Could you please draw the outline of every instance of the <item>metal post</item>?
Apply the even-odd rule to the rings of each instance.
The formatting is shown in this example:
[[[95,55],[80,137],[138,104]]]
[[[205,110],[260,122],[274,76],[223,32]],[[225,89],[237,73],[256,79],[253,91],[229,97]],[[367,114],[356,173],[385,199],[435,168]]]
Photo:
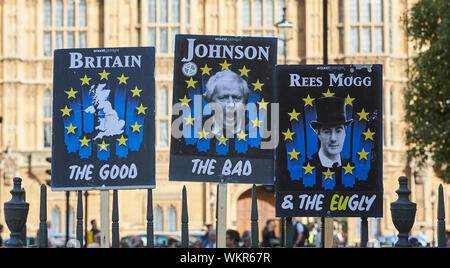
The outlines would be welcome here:
[[[217,233],[216,238],[217,236],[216,242],[217,248],[225,248],[226,246],[226,227],[227,205],[227,184],[225,183],[219,183],[218,186],[218,196],[217,201],[218,205],[217,212]]]
[[[362,217],[361,220],[361,230],[360,228],[361,234],[361,248],[365,248],[367,247],[368,237],[368,221],[367,217]]]
[[[257,185],[253,184],[252,191],[252,198],[251,217],[251,234],[252,248],[257,248],[259,243],[259,237],[258,232],[259,234],[258,225],[258,216],[257,197],[256,186]]]
[[[101,220],[101,224],[100,228],[101,234],[101,247],[104,248],[109,248],[110,239],[109,216],[109,202],[110,204],[109,195],[109,190],[101,190],[100,192]]]
[[[153,248],[154,246],[154,239],[153,218],[153,214],[152,195],[152,189],[148,189],[147,192],[147,219],[147,248]]]
[[[438,247],[440,248],[444,248],[446,247],[445,226],[445,212],[444,199],[443,188],[442,184],[440,184],[438,192],[438,206],[437,219],[438,239]]]
[[[84,246],[83,245],[83,214],[82,195],[82,191],[78,191],[77,204],[77,222],[76,233],[76,237],[80,244],[80,247]]]
[[[182,195],[182,213],[181,217],[182,225],[182,231],[181,235],[182,241],[182,248],[188,248],[189,244],[188,223],[188,216],[187,203],[186,190],[186,186],[183,186]]]
[[[406,177],[403,176],[398,179],[400,187],[396,192],[398,195],[398,200],[391,203],[391,212],[392,218],[394,225],[399,232],[398,236],[398,240],[394,247],[409,247],[411,246],[408,240],[410,230],[413,226],[415,220],[416,208],[416,203],[411,202],[409,199],[409,194],[412,192],[407,188],[408,180]]]
[[[292,248],[293,246],[293,233],[292,218],[287,216],[285,224],[286,228],[286,235],[285,239],[286,243],[286,248]]]
[[[327,47],[328,47],[327,26],[327,0],[323,0],[323,64],[326,65],[328,64],[328,52]],[[321,247],[325,249],[326,241],[326,237],[328,237],[327,232],[325,232],[330,230],[326,230],[325,225],[326,225],[326,221],[325,217],[321,217]]]
[[[87,244],[87,239],[88,229],[87,225],[88,221],[88,191],[85,191],[84,195],[85,197],[85,219],[84,223],[85,235],[86,242]]]
[[[46,185],[42,183],[41,187],[40,198],[40,214],[39,235],[39,242],[38,247],[41,248],[47,248],[48,244],[47,222],[47,196]]]
[[[69,229],[70,227],[69,222],[70,218],[69,214],[70,206],[69,202],[70,196],[70,191],[66,191],[66,220],[65,224],[66,229],[66,233],[65,238],[66,236],[65,245],[66,247],[70,238],[69,237]]]
[[[328,53],[327,46],[328,48],[327,27],[327,0],[323,0],[323,64],[326,65],[328,64]]]
[[[118,201],[118,194],[117,190],[113,190],[113,199],[112,218],[112,229],[111,227],[112,233],[112,248],[119,248],[119,220]]]
[[[281,217],[280,222],[280,244],[285,247],[286,247],[285,240],[285,221],[286,223],[285,217]]]

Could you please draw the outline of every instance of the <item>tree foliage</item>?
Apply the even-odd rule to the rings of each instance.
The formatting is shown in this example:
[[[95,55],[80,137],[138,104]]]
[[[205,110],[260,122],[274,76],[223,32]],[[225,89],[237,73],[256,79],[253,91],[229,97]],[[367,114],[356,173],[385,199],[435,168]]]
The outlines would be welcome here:
[[[431,162],[438,176],[450,183],[450,0],[419,0],[409,11],[405,20],[409,38],[413,41],[415,48],[418,52],[408,70],[409,79],[408,86],[405,92],[405,101],[406,119],[408,126],[406,133],[406,141],[409,147],[408,156],[417,162],[419,169]]]

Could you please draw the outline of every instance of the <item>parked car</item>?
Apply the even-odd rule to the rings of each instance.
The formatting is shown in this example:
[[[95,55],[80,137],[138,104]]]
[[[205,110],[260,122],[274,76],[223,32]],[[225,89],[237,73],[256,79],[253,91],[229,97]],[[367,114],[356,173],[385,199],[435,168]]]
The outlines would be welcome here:
[[[169,242],[168,244],[169,239],[173,239],[177,241],[176,244],[177,247],[181,247],[181,234],[178,232],[155,232],[154,235],[154,247],[162,248],[167,247],[168,247]],[[138,236],[142,241],[145,248],[147,245],[147,234],[145,233],[141,233],[133,236],[128,236],[122,238],[122,242],[123,241],[127,242],[131,247],[131,242],[133,237]],[[195,237],[190,237],[189,240],[189,246],[191,246],[195,243],[196,239]]]
[[[34,236],[27,236],[27,247],[34,247],[38,246],[36,244],[36,237]],[[5,246],[6,244],[10,239],[11,238],[9,238],[3,240]]]
[[[64,233],[56,233],[55,235],[54,233],[55,247],[60,248],[65,247],[66,245],[66,234]],[[72,239],[76,239],[76,235],[74,234],[69,234],[69,240]]]
[[[397,242],[398,238],[397,236],[382,236],[378,238],[379,244],[380,242],[380,247],[394,247],[395,243]]]

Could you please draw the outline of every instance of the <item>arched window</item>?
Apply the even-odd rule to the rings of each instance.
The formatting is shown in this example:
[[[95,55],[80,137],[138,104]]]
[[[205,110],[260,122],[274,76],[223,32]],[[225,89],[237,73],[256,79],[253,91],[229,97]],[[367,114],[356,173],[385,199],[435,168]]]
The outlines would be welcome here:
[[[175,232],[177,229],[177,216],[176,209],[172,206],[171,206],[167,209],[166,218],[166,227],[167,225],[166,231],[171,232]]]
[[[75,213],[73,208],[71,206],[69,209],[69,225],[68,223],[69,229],[69,234],[75,234]]]
[[[168,116],[168,92],[166,87],[163,87],[159,89],[158,94],[158,110],[159,132],[159,139],[158,146],[165,147],[167,147],[169,142],[169,126],[168,122],[169,118],[167,118]]]
[[[168,93],[166,87],[162,87],[159,91],[158,102],[158,110],[159,116],[167,116],[168,114]]]
[[[43,95],[43,114],[44,118],[51,118],[51,104],[52,106],[51,95],[50,90],[46,90]]]
[[[51,0],[45,0],[44,5],[44,26],[47,27],[51,27],[52,25],[52,4]]]
[[[160,206],[156,206],[154,209],[153,213],[154,219],[154,231],[157,232],[162,232],[163,230],[163,214],[162,209]]]
[[[61,233],[61,212],[59,208],[56,207],[52,209],[51,214],[51,226],[50,228],[53,233]]]

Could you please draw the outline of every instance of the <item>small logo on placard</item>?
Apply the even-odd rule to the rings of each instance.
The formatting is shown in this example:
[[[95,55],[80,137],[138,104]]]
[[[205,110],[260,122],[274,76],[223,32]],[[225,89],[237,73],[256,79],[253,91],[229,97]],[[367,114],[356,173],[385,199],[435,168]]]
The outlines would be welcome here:
[[[198,69],[195,63],[191,62],[189,62],[182,65],[182,71],[184,75],[189,77],[194,76],[197,72]]]

